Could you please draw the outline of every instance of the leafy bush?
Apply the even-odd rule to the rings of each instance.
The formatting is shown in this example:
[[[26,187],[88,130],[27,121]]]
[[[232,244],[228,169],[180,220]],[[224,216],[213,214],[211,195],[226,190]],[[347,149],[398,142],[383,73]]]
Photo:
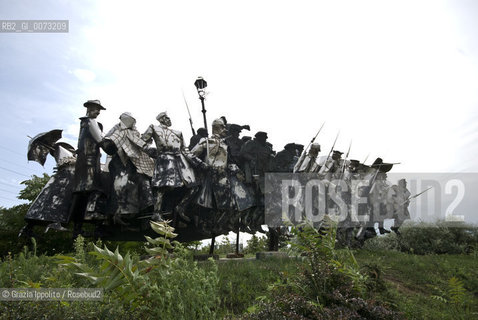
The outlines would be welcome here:
[[[258,252],[265,251],[268,249],[268,241],[267,237],[263,236],[264,237],[259,237],[254,234],[253,234],[251,238],[247,241],[247,246],[244,251],[244,253],[249,254],[254,254]]]
[[[50,177],[48,174],[44,173],[42,177],[39,177],[35,175],[32,175],[32,178],[28,180],[22,181],[21,184],[26,185],[24,189],[20,191],[20,193],[18,197],[20,199],[27,200],[31,202],[35,200],[40,193],[43,188],[46,184],[49,181]]]
[[[471,225],[462,225],[450,224],[443,221],[435,223],[410,223],[400,229],[400,235],[392,234],[368,240],[365,243],[364,248],[373,250],[380,249],[398,250],[416,254],[460,254],[465,253],[469,254],[478,252],[478,228]]]
[[[19,238],[18,234],[21,229],[25,224],[24,217],[29,207],[29,204],[20,204],[22,205],[17,205],[10,208],[0,208],[0,256],[3,257],[7,256],[9,253],[13,253],[20,252],[25,245],[28,245],[30,239],[24,238]]]
[[[350,250],[343,250],[339,251],[335,249],[336,227],[331,221],[329,226],[318,230],[308,224],[292,228],[292,232],[295,236],[291,242],[292,252],[304,258],[305,266],[295,279],[285,284],[279,283],[272,289],[271,297],[263,299],[260,303],[251,309],[252,313],[243,317],[243,319],[335,319],[339,318],[348,319],[401,319],[402,315],[392,310],[387,306],[371,300],[366,300],[368,287],[376,290],[379,286],[371,286],[367,275],[363,274],[354,256]]]
[[[100,302],[84,301],[76,302],[37,302],[29,301],[0,303],[1,319],[19,318],[40,319],[48,318],[61,319],[75,319],[79,317],[83,319],[212,319],[216,318],[216,309],[219,302],[217,288],[218,284],[217,269],[212,261],[207,269],[199,268],[180,244],[169,240],[176,236],[174,229],[165,223],[152,223],[152,228],[162,236],[154,239],[147,236],[148,243],[145,249],[152,257],[141,261],[138,256],[127,253],[123,256],[118,250],[112,251],[105,246],[101,249],[100,244],[86,244],[80,236],[75,243],[75,256],[38,257],[33,253],[21,253],[15,258],[8,258],[1,266],[1,278],[3,287],[67,287],[71,288],[86,287],[102,287],[105,291],[104,300]],[[93,252],[85,255],[85,247],[93,247]]]

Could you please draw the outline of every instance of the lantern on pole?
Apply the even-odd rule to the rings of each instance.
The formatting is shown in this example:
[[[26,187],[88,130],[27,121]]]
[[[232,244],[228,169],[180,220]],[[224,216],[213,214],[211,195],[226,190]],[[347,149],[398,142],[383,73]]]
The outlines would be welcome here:
[[[198,92],[199,98],[201,101],[204,124],[204,128],[206,129],[206,133],[208,136],[208,129],[206,117],[206,112],[204,100],[205,100],[205,90],[203,90],[207,87],[207,83],[202,77],[198,77],[194,84]]]

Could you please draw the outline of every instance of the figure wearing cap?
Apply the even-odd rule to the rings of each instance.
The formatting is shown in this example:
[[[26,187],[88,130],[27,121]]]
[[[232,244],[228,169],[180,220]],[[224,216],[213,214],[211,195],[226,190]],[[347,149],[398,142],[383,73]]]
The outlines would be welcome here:
[[[225,141],[226,127],[222,119],[215,119],[212,124],[212,133],[211,137],[203,138],[191,152],[198,157],[205,154],[204,163],[209,169],[207,173],[198,197],[198,204],[207,208],[214,208],[222,210],[229,210],[242,211],[251,207],[254,205],[254,196],[251,190],[241,182],[238,177],[241,173],[238,166],[230,161],[228,150],[228,146]]]
[[[284,146],[284,150],[277,153],[273,160],[272,171],[275,172],[292,172],[296,161],[296,143],[289,143]]]
[[[229,161],[238,165],[243,170],[243,162],[240,156],[240,151],[244,143],[239,137],[240,134],[244,127],[236,124],[230,124],[227,131],[228,135],[225,140],[225,141],[229,148]]]
[[[340,178],[341,172],[337,169],[341,168],[342,161],[341,157],[343,153],[343,152],[337,150],[333,150],[332,155],[330,158],[326,159],[324,163],[322,164],[320,169],[319,172],[324,178],[325,179],[330,181],[337,178]]]
[[[372,170],[371,171],[374,175],[371,180],[371,184],[369,196],[369,200],[371,205],[371,220],[379,223],[379,229],[380,233],[389,233],[390,231],[385,230],[383,226],[384,220],[392,217],[387,215],[389,214],[387,209],[388,193],[391,186],[387,179],[387,172],[392,169],[393,164],[384,163],[381,158],[377,158],[371,166]],[[390,211],[390,216],[392,213]]]
[[[297,162],[294,167],[294,172],[298,172],[311,173],[317,172],[320,170],[320,166],[317,162],[317,158],[320,151],[320,145],[317,143],[312,143],[309,151],[307,154],[302,156]]]
[[[79,138],[78,139],[77,158],[75,167],[74,186],[74,193],[72,201],[71,212],[74,221],[79,222],[85,219],[96,219],[97,208],[96,203],[103,191],[101,181],[100,146],[103,136],[102,132],[103,126],[95,120],[102,110],[106,110],[101,104],[99,100],[89,100],[83,104],[87,111],[86,116],[81,118]],[[81,223],[77,223],[75,227],[75,235],[81,231]]]
[[[103,143],[104,149],[111,157],[109,164],[110,177],[112,181],[108,207],[109,211],[108,213],[113,215],[114,221],[124,225],[122,218],[129,218],[136,214],[149,210],[152,211],[152,207],[154,203],[150,180],[153,175],[154,167],[154,161],[143,149],[147,143],[141,137],[135,126],[136,120],[128,111],[119,116],[120,122],[113,127],[105,136]]]
[[[265,173],[266,172],[270,171],[274,154],[271,145],[267,141],[268,136],[266,132],[260,131],[255,134],[254,139],[246,142],[241,149],[240,154],[245,160],[245,169],[246,181],[250,183],[256,181],[252,178],[256,177],[256,179],[263,180]],[[260,183],[261,191],[263,191],[263,183]]]
[[[185,157],[186,153],[182,132],[170,129],[171,121],[166,112],[162,112],[155,118],[159,121],[159,125],[150,125],[146,131],[141,137],[145,142],[149,143],[154,140],[157,150],[157,157],[155,162],[155,166],[152,179],[152,186],[156,193],[156,197],[155,212],[160,214],[162,205],[164,193],[176,188],[192,185],[196,180],[193,170]]]
[[[390,228],[395,232],[399,234],[398,230],[405,220],[410,219],[410,214],[408,208],[410,195],[411,195],[410,191],[407,188],[407,183],[405,179],[400,179],[397,185],[394,185],[389,189],[388,196],[387,210],[390,212],[389,217],[394,219],[394,226]]]
[[[346,165],[344,174],[343,178],[347,181],[360,179],[360,172],[359,174],[360,162],[357,160],[352,159],[350,160],[349,160],[347,165]]]

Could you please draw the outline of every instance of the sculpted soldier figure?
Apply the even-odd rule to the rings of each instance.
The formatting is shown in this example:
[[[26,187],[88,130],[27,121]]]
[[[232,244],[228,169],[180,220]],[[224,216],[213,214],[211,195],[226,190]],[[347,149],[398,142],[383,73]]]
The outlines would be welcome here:
[[[388,196],[389,196],[389,201],[387,210],[392,212],[391,216],[394,220],[394,226],[390,228],[397,234],[400,232],[398,230],[405,220],[410,219],[410,214],[408,210],[409,200],[411,194],[407,187],[407,183],[405,179],[400,179],[397,185],[393,185],[390,189]]]
[[[356,180],[360,179],[360,175],[359,171],[360,163],[358,160],[353,160],[351,159],[345,169],[344,175],[343,178],[347,181]]]
[[[341,178],[335,174],[335,173],[339,174],[339,170],[341,167],[342,160],[341,157],[343,153],[337,150],[333,150],[331,158],[326,159],[325,163],[322,166],[319,171],[319,172],[325,179],[330,181],[334,179],[339,178]]]
[[[241,149],[240,154],[245,160],[245,168],[246,182],[251,183],[261,181],[259,184],[261,192],[263,193],[264,187],[263,179],[266,172],[270,171],[271,166],[274,153],[271,146],[267,141],[268,136],[266,132],[260,131],[255,134],[255,138],[245,143]]]
[[[371,166],[372,170],[370,171],[375,172],[375,176],[372,178],[372,182],[370,191],[369,196],[369,200],[371,204],[371,216],[374,222],[378,222],[379,226],[379,230],[382,234],[391,232],[382,227],[384,220],[392,217],[388,217],[387,202],[388,193],[391,186],[387,179],[387,173],[393,166],[393,164],[386,163],[385,164],[381,158],[377,158]],[[392,213],[390,211],[390,216]]]
[[[191,152],[198,157],[205,153],[207,157],[203,160],[208,170],[205,180],[199,193],[198,204],[207,208],[215,208],[221,210],[229,210],[242,211],[253,206],[254,202],[254,197],[249,189],[241,181],[241,173],[237,165],[229,161],[228,147],[225,141],[226,128],[222,119],[215,119],[212,124],[212,136],[201,140]]]
[[[315,172],[319,172],[320,168],[320,167],[317,162],[317,157],[321,149],[320,150],[320,145],[316,143],[312,143],[309,152],[305,155],[301,156],[301,158],[299,159],[294,167],[294,172],[304,172],[308,173]]]
[[[284,150],[277,153],[273,160],[272,171],[275,172],[292,172],[294,165],[296,161],[296,143],[289,143],[284,146]]]
[[[73,190],[73,181],[76,158],[75,157],[75,149],[69,144],[62,142],[56,142],[50,150],[50,154],[55,158],[56,164],[56,171],[51,177],[48,182],[43,188],[38,196],[33,202],[26,213],[25,218],[27,225],[21,232],[26,232],[29,236],[35,222],[50,222],[47,228],[63,231],[67,229],[62,226],[62,222],[66,225],[70,221],[69,210],[71,198]]]
[[[148,156],[143,149],[147,143],[141,137],[135,126],[136,120],[130,113],[126,112],[119,116],[120,122],[113,127],[106,135],[103,142],[104,148],[107,153],[112,156],[109,166],[109,170],[112,182],[111,192],[108,205],[109,213],[113,215],[113,220],[120,224],[126,224],[122,219],[123,216],[129,218],[136,214],[142,212],[152,212],[154,203],[150,180],[153,175],[154,165],[154,160]]]
[[[293,166],[295,166],[295,165],[298,161],[303,152],[304,148],[304,145],[295,143],[295,151],[294,162]],[[293,168],[292,169],[293,171]]]
[[[156,194],[156,201],[154,209],[156,214],[156,218],[159,218],[161,214],[163,199],[165,192],[178,188],[192,185],[196,181],[194,173],[185,156],[185,149],[182,132],[170,129],[171,121],[166,112],[161,112],[156,118],[159,122],[159,126],[150,125],[141,138],[148,143],[153,139],[156,145],[157,151],[157,155],[152,180],[152,187]]]
[[[227,131],[229,135],[224,139],[229,148],[229,161],[238,165],[243,170],[243,163],[242,159],[240,155],[240,151],[244,143],[239,137],[243,127],[235,124],[230,124]]]
[[[83,104],[87,109],[87,115],[81,118],[80,129],[78,144],[74,180],[74,191],[70,210],[75,226],[74,235],[78,235],[81,230],[81,222],[83,219],[90,220],[90,219],[103,218],[101,215],[97,215],[97,201],[103,191],[101,182],[100,147],[100,143],[102,140],[102,125],[95,120],[102,110],[106,110],[101,104],[99,100],[89,100]]]
[[[200,128],[196,131],[198,132],[190,138],[190,143],[188,147],[191,151],[194,148],[201,139],[207,137],[207,130],[204,128]]]

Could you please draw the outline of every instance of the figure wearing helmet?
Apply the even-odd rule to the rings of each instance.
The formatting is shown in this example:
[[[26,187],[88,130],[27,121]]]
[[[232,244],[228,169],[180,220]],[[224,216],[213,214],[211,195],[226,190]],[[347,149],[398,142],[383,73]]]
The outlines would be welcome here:
[[[294,167],[294,172],[301,172],[308,173],[319,172],[320,168],[319,164],[317,162],[317,158],[320,151],[321,151],[320,146],[318,143],[315,143],[311,144],[309,152],[305,156],[301,157]]]
[[[229,210],[242,211],[254,205],[254,197],[250,189],[245,186],[240,180],[241,173],[237,165],[230,161],[228,151],[228,146],[225,141],[226,127],[222,119],[215,119],[212,124],[212,137],[204,138],[190,151],[198,157],[205,153],[205,158],[202,160],[209,169],[206,176],[198,197],[198,204],[207,208],[213,208],[221,210]]]

